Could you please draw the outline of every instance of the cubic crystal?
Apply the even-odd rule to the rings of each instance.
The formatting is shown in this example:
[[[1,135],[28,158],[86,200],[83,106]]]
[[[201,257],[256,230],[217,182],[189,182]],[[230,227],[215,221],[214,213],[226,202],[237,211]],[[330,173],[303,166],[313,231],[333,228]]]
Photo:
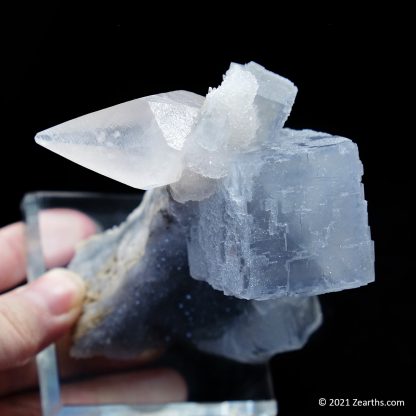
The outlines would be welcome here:
[[[356,145],[348,139],[308,130],[298,131],[283,128],[274,144],[270,142],[263,145],[261,149],[241,154],[232,164],[228,176],[217,183],[217,190],[211,197],[190,206],[189,210],[194,213],[188,236],[188,254],[191,277],[206,281],[225,294],[248,299],[266,299],[292,295],[312,295],[356,287],[371,282],[374,278],[374,250],[367,221],[367,209],[361,178],[363,171]]]

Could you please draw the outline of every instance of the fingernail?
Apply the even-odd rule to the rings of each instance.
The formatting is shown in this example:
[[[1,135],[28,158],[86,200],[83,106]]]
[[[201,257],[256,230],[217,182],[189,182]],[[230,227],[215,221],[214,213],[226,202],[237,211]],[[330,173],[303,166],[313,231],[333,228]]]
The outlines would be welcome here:
[[[49,312],[54,315],[62,315],[70,312],[71,310],[80,306],[82,302],[85,292],[85,285],[82,279],[76,274],[66,269],[53,269],[33,283],[29,292],[36,297],[42,302],[46,303]]]

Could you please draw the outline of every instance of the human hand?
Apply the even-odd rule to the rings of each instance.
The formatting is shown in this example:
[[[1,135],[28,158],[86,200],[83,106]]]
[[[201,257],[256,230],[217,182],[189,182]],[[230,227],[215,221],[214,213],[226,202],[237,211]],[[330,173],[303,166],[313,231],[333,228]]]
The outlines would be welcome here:
[[[158,403],[184,400],[186,396],[186,386],[180,375],[170,369],[144,370],[136,370],[137,366],[154,358],[158,352],[151,351],[143,353],[134,361],[114,361],[105,359],[79,360],[70,359],[68,355],[70,340],[68,333],[81,312],[85,288],[82,280],[75,274],[65,269],[54,269],[35,281],[10,291],[24,280],[26,268],[24,225],[19,223],[0,228],[0,415],[18,416],[40,415],[40,404],[38,394],[32,391],[37,385],[36,365],[33,358],[37,352],[52,342],[60,339],[59,348],[61,377],[68,377],[81,374],[90,376],[111,369],[111,374],[96,376],[78,383],[64,384],[62,391],[63,401],[68,404],[110,403],[119,402],[132,404],[139,403]],[[51,268],[66,264],[73,257],[75,244],[95,232],[95,225],[87,216],[73,210],[55,209],[42,213],[40,221],[43,250],[47,267]],[[128,369],[128,372],[120,373],[121,369]]]

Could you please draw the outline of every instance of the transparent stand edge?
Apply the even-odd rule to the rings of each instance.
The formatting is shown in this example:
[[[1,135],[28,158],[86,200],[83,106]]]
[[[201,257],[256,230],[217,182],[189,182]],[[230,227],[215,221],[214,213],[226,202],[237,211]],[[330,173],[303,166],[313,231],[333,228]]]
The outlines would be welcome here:
[[[39,353],[36,358],[39,380],[42,412],[43,416],[159,416],[224,416],[228,415],[239,416],[276,416],[278,411],[276,400],[263,400],[227,401],[219,403],[197,403],[193,402],[173,403],[154,405],[139,405],[135,406],[119,404],[109,405],[90,405],[86,406],[74,405],[62,405],[55,345],[51,345]],[[26,194],[22,202],[22,210],[25,216],[27,249],[27,275],[28,281],[33,281],[46,272],[46,267],[44,263],[40,239],[38,216],[40,209],[38,199],[46,195],[55,196],[59,195],[64,196],[70,195],[67,193],[49,192],[37,192]]]

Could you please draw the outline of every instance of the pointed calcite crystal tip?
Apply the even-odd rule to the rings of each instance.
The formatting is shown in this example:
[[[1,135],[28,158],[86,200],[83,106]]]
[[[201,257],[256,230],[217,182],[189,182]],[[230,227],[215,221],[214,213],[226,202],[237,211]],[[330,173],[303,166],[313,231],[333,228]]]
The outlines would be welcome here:
[[[174,91],[169,93],[154,95],[130,101],[74,119],[38,133],[35,138],[36,142],[46,148],[83,166],[135,188],[148,189],[176,182],[181,177],[182,167],[182,157],[181,152],[186,138],[189,134],[196,119],[204,98],[188,91]]]
[[[80,117],[39,133],[35,138],[39,144],[77,163],[136,188],[148,189],[142,203],[123,224],[89,240],[80,248],[69,267],[86,279],[88,290],[84,311],[75,331],[73,354],[79,357],[102,355],[113,357],[133,356],[142,350],[178,343],[191,345],[203,351],[247,363],[263,362],[274,354],[302,347],[321,322],[319,303],[315,295],[364,285],[374,280],[374,249],[367,218],[367,207],[361,181],[363,170],[356,145],[349,139],[309,130],[296,131],[283,127],[293,105],[297,91],[293,83],[252,62],[246,65],[231,64],[220,87],[210,90],[205,98],[186,91],[177,91],[145,97]]]

